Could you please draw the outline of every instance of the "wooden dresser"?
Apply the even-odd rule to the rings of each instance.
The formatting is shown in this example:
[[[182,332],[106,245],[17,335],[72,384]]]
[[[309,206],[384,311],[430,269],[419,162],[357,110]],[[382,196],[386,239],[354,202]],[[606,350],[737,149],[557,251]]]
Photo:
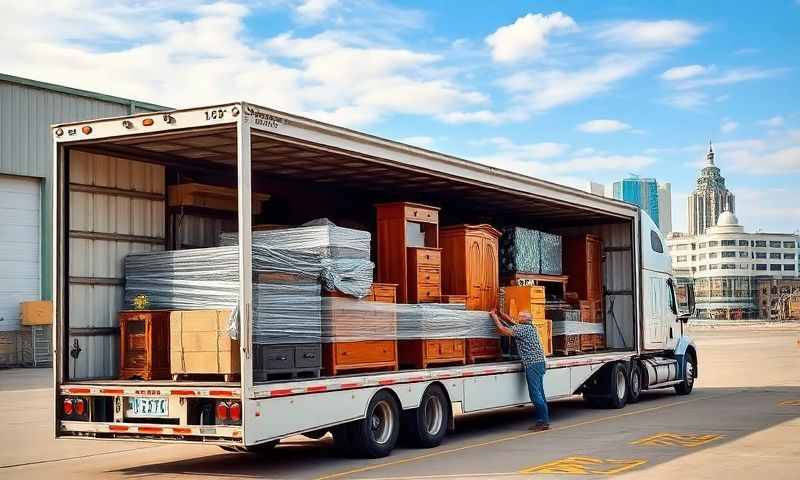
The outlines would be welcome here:
[[[515,320],[519,319],[521,313],[526,312],[530,314],[534,325],[537,329],[546,356],[552,355],[553,351],[552,321],[545,318],[546,305],[545,300],[545,287],[541,286],[513,286],[504,288],[504,311]]]
[[[323,368],[326,376],[336,375],[341,372],[393,370],[398,370],[398,363],[397,340],[392,339],[323,343]],[[379,311],[364,313],[364,319],[357,320],[366,325],[374,325],[377,331],[385,330],[388,337],[394,337],[396,330],[396,321],[394,313]],[[374,283],[368,296],[362,300],[380,303],[396,303],[397,284],[388,284]],[[346,319],[347,324],[353,322],[352,312],[359,312],[354,309],[350,313],[340,312],[335,308],[329,314],[329,320],[335,324],[338,315],[350,315]],[[354,306],[357,301],[353,298]]]
[[[121,311],[118,316],[120,327],[120,379],[162,380],[171,378],[170,369],[170,311]]]
[[[486,223],[480,225],[460,225],[445,227],[440,230],[440,241],[442,249],[442,291],[448,295],[466,295],[466,309],[488,311],[497,307],[499,288],[499,273],[498,244],[501,232]],[[500,339],[470,338],[466,340],[466,358],[469,363],[499,359],[501,352]]]
[[[424,369],[431,365],[462,365],[466,363],[465,339],[418,339],[414,340],[398,340],[399,360],[400,366],[408,366],[413,368]]]
[[[439,248],[439,209],[435,207],[405,202],[377,204],[377,282],[397,284],[397,303],[436,302],[441,294],[441,264]]]
[[[568,289],[576,293],[580,300],[581,320],[586,322],[597,323],[604,323],[603,306],[603,276],[602,253],[602,241],[600,237],[590,234],[565,238],[564,246],[564,272],[569,275]],[[570,353],[577,351],[591,351],[605,348],[605,336],[601,334],[582,334],[579,340],[564,346],[563,351]]]

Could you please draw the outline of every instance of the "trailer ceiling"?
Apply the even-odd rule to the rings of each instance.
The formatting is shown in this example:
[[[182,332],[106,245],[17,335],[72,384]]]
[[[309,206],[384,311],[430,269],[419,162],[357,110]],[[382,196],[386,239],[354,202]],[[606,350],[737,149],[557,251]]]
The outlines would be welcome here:
[[[354,192],[381,201],[414,201],[433,204],[446,209],[467,210],[476,217],[491,218],[509,224],[549,225],[604,224],[629,221],[630,218],[605,213],[580,205],[573,205],[501,187],[489,186],[467,178],[454,177],[441,172],[399,165],[390,159],[366,158],[326,146],[302,142],[292,138],[266,134],[253,130],[251,142],[251,160],[254,180],[264,175],[271,179],[314,184],[331,191]],[[98,154],[112,155],[135,160],[158,163],[190,171],[210,173],[220,172],[219,166],[236,169],[237,147],[235,125],[156,134],[130,136],[72,144],[71,148]]]

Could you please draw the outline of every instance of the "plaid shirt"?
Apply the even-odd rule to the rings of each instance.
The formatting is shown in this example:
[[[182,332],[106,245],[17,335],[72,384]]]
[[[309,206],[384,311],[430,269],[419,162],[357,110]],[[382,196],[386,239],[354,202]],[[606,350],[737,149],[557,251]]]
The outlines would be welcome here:
[[[538,363],[543,363],[546,361],[543,349],[538,332],[534,325],[527,323],[516,324],[511,327],[518,349],[522,364],[526,367]]]

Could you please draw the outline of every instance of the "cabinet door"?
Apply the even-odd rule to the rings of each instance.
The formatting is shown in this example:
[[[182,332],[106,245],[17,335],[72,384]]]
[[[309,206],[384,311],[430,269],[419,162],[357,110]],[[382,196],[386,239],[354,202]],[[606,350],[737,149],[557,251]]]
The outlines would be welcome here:
[[[496,242],[491,238],[485,238],[483,244],[483,258],[481,263],[484,277],[483,286],[483,300],[480,310],[490,310],[496,307],[498,302],[499,274],[498,270],[499,268],[497,248]]]
[[[602,270],[601,243],[589,236],[586,241],[586,277],[587,298],[591,300],[597,300],[602,298]]]
[[[480,237],[472,236],[466,236],[467,248],[466,268],[467,270],[467,301],[466,308],[469,310],[480,310],[483,300],[483,250],[483,242]]]

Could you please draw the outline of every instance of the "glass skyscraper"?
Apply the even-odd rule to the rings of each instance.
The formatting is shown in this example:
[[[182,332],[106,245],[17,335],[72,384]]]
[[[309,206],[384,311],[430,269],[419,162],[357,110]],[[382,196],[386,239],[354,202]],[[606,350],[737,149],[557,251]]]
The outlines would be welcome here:
[[[653,178],[644,178],[633,175],[613,184],[613,198],[637,205],[649,214],[657,226],[661,227],[660,223],[659,206],[659,189],[657,181]]]

